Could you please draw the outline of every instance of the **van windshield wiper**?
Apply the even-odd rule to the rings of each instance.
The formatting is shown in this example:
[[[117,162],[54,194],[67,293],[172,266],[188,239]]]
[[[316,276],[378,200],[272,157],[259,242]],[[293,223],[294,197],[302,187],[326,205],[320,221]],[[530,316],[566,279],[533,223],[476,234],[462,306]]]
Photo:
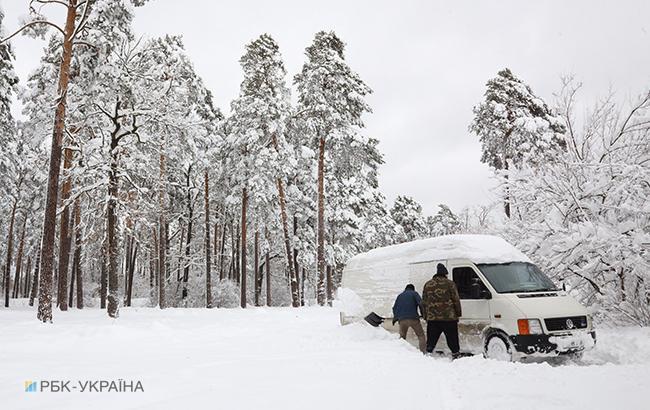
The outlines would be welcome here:
[[[548,288],[541,288],[537,289],[520,289],[504,291],[505,292],[498,292],[501,293],[529,293],[536,292],[553,291],[557,291],[560,289]]]
[[[536,292],[553,291],[558,291],[558,289],[552,288],[541,288],[537,289],[527,290],[524,292]]]

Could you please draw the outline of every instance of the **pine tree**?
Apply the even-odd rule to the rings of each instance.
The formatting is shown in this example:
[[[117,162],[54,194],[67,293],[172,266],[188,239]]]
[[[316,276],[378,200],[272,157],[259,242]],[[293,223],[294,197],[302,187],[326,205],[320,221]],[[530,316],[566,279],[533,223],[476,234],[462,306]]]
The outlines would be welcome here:
[[[355,132],[357,128],[363,127],[362,115],[372,110],[363,98],[372,91],[347,64],[344,55],[345,43],[333,32],[320,31],[316,34],[313,43],[306,50],[307,61],[303,66],[301,73],[297,74],[294,81],[299,93],[298,100],[297,115],[304,123],[304,129],[308,130],[311,138],[310,147],[317,152],[318,169],[317,184],[317,267],[318,275],[317,294],[318,304],[324,304],[326,297],[325,279],[326,267],[326,251],[325,247],[326,225],[325,209],[326,151],[330,150],[334,152],[345,149],[346,137]]]
[[[65,24],[62,28],[52,21],[48,20],[33,7],[29,8],[31,19],[13,34],[8,39],[21,32],[36,36],[44,36],[47,28],[54,27],[58,33],[64,36],[58,43],[60,54],[54,115],[54,122],[50,150],[50,159],[47,192],[44,215],[42,248],[41,257],[38,319],[45,322],[52,320],[51,301],[52,282],[54,259],[54,245],[56,233],[56,220],[59,185],[59,174],[63,142],[66,128],[67,110],[67,100],[71,75],[71,68],[73,57],[80,48],[100,48],[99,44],[95,45],[83,39],[91,27],[88,23],[93,8],[101,9],[115,3],[108,0],[86,1],[68,0],[66,1],[41,2],[45,5],[63,5],[66,11]],[[102,43],[108,44],[109,40]]]
[[[15,142],[16,136],[16,127],[15,122],[10,110],[12,97],[16,90],[18,79],[13,70],[13,65],[14,55],[10,43],[4,42],[0,44],[0,144],[3,148],[3,151],[6,151],[10,142]],[[11,280],[10,276],[13,236],[13,229],[15,218],[17,202],[14,200],[12,204],[5,200],[9,198],[9,192],[4,192],[11,183],[11,175],[14,170],[13,164],[9,162],[0,161],[0,191],[2,198],[0,205],[3,209],[11,209],[11,215],[9,225],[7,242],[7,253],[2,280],[3,280],[5,307],[9,307],[10,287]],[[3,35],[3,25],[4,13],[0,8],[0,35]]]
[[[436,215],[427,218],[427,223],[430,237],[431,236],[450,235],[459,233],[461,229],[461,224],[458,218],[447,205],[439,204],[439,209]]]
[[[248,211],[246,207],[250,202],[250,209],[258,219],[257,223],[272,218],[271,208],[277,200],[290,282],[292,306],[299,307],[298,279],[293,260],[286,203],[284,167],[290,150],[286,141],[286,124],[290,111],[289,91],[285,83],[286,72],[278,46],[273,38],[267,34],[264,34],[246,46],[246,52],[240,61],[244,74],[239,96],[232,104],[232,114],[228,121],[230,132],[231,145],[234,149],[231,169],[235,176],[236,185],[234,189],[242,193],[241,200],[242,221],[241,223],[242,251],[241,303],[244,308],[246,304],[246,240],[247,225],[244,221]]]
[[[398,196],[395,201],[390,211],[391,216],[395,223],[402,227],[406,241],[410,241],[426,237],[428,232],[426,221],[422,213],[422,207],[414,198],[407,196]]]
[[[18,79],[13,68],[13,62],[15,58],[10,42],[2,42],[0,45],[0,142],[3,147],[8,140],[14,136],[16,131],[14,118],[11,113],[11,102],[16,90]],[[4,13],[0,8],[0,36],[2,36],[4,31],[3,27]]]
[[[487,82],[484,102],[473,108],[474,118],[469,128],[479,137],[482,144],[482,161],[497,170],[507,170],[511,165],[519,167],[522,163],[541,164],[553,160],[567,147],[563,135],[566,130],[560,118],[548,107],[544,101],[533,93],[532,89],[506,68],[498,73],[496,77]],[[505,212],[509,218],[511,210],[509,195],[506,195]]]

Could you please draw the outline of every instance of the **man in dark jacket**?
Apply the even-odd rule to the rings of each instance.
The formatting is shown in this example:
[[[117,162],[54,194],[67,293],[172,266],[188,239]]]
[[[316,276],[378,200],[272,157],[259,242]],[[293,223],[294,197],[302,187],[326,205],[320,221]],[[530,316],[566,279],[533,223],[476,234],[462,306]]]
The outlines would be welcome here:
[[[424,335],[424,331],[421,325],[418,310],[422,311],[421,303],[422,301],[420,296],[415,289],[414,285],[408,284],[405,289],[396,299],[393,308],[393,325],[397,320],[399,323],[399,331],[401,339],[405,339],[409,328],[412,328],[418,338],[420,350],[425,354],[426,348],[426,343]]]
[[[443,264],[437,264],[436,275],[424,285],[423,296],[424,317],[427,321],[427,352],[432,353],[441,334],[444,333],[448,346],[452,353],[453,357],[457,357],[459,353],[458,320],[462,314],[460,301],[457,289],[455,283],[447,278],[448,272],[446,268]]]

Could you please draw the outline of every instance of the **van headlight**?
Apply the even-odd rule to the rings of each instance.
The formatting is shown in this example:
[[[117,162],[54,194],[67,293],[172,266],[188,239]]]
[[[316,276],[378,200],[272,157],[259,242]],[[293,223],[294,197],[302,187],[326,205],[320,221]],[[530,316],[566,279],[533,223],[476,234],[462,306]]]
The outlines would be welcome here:
[[[518,326],[519,334],[522,335],[543,334],[544,333],[539,319],[518,319]]]

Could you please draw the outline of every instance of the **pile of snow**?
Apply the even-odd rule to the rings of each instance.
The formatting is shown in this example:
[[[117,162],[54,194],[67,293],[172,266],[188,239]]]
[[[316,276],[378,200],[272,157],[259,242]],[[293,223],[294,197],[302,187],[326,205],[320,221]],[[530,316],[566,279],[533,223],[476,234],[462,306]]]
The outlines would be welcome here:
[[[524,408],[529,409],[640,409],[647,408],[646,388],[650,377],[650,331],[637,328],[599,330],[599,340],[595,350],[587,355],[582,363],[564,365],[509,363],[486,360],[479,356],[453,361],[422,356],[415,347],[394,334],[360,323],[341,327],[336,309],[316,308],[186,309],[122,308],[118,321],[107,318],[104,310],[90,309],[55,312],[55,324],[42,324],[36,321],[34,309],[20,308],[0,311],[1,347],[0,395],[2,408],[11,409],[192,409],[212,408],[237,409],[406,409],[428,407],[444,409]],[[25,393],[25,380],[97,380],[140,380],[145,392],[125,393]]]
[[[363,267],[382,265],[393,265],[419,263],[431,261],[442,261],[450,259],[468,259],[476,264],[487,263],[530,262],[530,259],[516,248],[498,236],[486,235],[445,235],[376,249],[357,255],[348,261],[346,267],[351,270]]]

